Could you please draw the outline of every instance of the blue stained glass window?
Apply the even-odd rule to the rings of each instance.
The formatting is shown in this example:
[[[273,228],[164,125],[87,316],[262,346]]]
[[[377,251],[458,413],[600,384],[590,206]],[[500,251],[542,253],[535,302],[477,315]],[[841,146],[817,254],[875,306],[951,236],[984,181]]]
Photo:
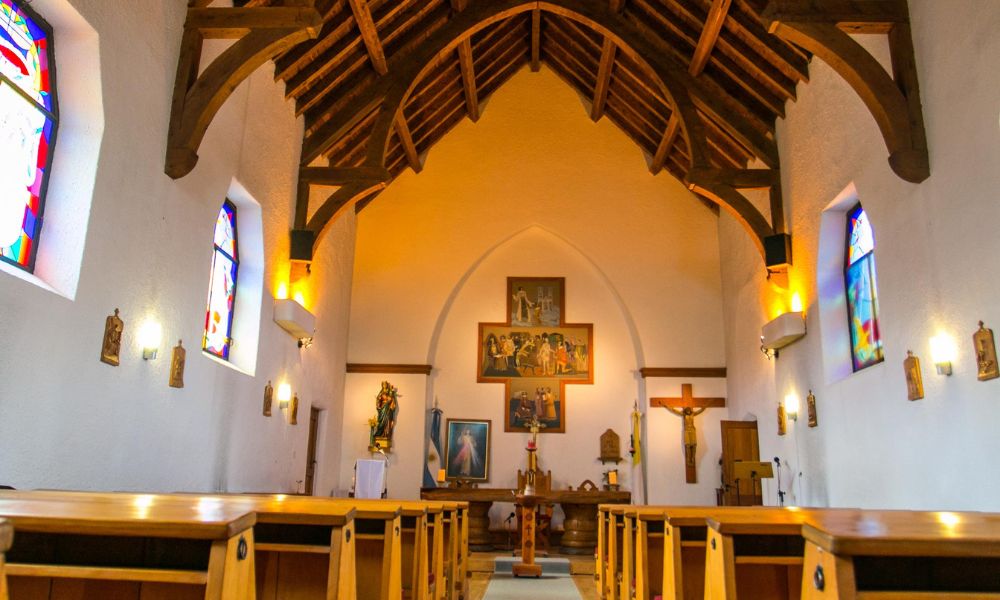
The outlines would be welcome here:
[[[232,343],[232,329],[239,263],[236,208],[231,201],[226,200],[221,208],[216,221],[214,236],[213,253],[203,346],[203,350],[225,360],[229,359]]]
[[[0,0],[0,259],[29,271],[33,269],[37,248],[58,120],[54,86],[54,65],[51,54],[51,28],[21,2],[14,0]]]
[[[880,362],[884,359],[882,341],[878,319],[878,300],[876,271],[874,251],[875,245],[873,230],[867,215],[859,203],[847,215],[847,236],[845,258],[845,282],[851,338],[853,369],[857,371]]]

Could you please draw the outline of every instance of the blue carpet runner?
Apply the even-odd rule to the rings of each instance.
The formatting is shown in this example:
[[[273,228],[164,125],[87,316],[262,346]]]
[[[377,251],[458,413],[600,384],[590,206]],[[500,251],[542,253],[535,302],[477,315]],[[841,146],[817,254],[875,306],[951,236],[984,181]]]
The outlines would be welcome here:
[[[483,600],[582,600],[572,578],[565,576],[548,576],[544,575],[540,578],[516,578],[510,575],[493,574]]]

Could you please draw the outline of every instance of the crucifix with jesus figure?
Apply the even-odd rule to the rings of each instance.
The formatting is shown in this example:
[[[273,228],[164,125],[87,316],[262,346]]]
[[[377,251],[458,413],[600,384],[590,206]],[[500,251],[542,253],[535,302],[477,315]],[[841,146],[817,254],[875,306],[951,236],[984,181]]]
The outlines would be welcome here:
[[[682,385],[681,398],[650,398],[650,406],[664,408],[683,419],[684,429],[683,435],[684,447],[686,483],[697,483],[696,457],[697,447],[697,433],[694,422],[694,418],[704,412],[707,408],[720,407],[725,407],[725,398],[717,397],[696,398],[693,394],[693,384],[686,383]]]

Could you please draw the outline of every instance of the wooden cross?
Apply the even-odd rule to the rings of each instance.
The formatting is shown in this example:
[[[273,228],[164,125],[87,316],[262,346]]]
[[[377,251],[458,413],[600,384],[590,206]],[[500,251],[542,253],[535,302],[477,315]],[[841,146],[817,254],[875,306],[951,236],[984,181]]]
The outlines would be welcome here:
[[[725,398],[719,397],[712,397],[698,398],[694,397],[692,384],[686,383],[682,385],[681,398],[650,398],[650,405],[654,407],[662,407],[674,414],[683,418],[684,426],[684,446],[686,478],[686,483],[697,483],[696,463],[697,435],[693,419],[708,408],[719,407],[725,407]]]

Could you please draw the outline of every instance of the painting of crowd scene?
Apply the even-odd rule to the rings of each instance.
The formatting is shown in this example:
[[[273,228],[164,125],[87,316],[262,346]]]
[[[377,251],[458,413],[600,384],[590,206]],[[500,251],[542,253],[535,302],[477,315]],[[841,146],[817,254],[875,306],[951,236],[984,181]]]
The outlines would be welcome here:
[[[561,433],[565,431],[565,405],[561,397],[562,388],[559,382],[551,379],[522,378],[510,381],[508,388],[505,427],[505,432],[527,432],[531,419],[537,419],[543,426],[542,433]]]
[[[480,344],[479,379],[542,377],[561,379],[575,379],[591,381],[591,328],[587,326],[572,326],[551,328],[533,327],[514,327],[491,325],[480,325]]]

